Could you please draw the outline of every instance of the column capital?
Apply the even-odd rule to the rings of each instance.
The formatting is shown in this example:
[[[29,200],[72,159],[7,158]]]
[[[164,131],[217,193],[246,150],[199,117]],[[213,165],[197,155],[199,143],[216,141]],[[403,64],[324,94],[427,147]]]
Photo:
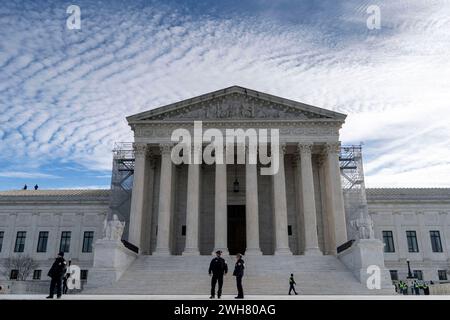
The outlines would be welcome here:
[[[311,154],[313,145],[313,143],[304,143],[302,142],[297,144],[297,149],[299,153],[304,154]]]
[[[133,143],[133,149],[135,156],[147,156],[149,152],[149,146],[145,143]]]
[[[326,143],[326,150],[328,154],[338,154],[340,151],[341,143],[339,142],[328,142],[330,143]]]
[[[173,145],[172,143],[162,143],[160,144],[159,145],[160,151],[162,155],[165,154],[170,154],[172,149]]]

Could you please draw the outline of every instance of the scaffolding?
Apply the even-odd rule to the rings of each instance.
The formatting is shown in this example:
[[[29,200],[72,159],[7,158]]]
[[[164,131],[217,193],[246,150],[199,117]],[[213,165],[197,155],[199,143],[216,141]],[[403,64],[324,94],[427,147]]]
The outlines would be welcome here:
[[[362,155],[362,145],[351,145],[349,146],[342,146],[339,157],[340,163],[341,180],[344,198],[347,224],[347,231],[349,240],[358,238],[358,231],[351,224],[350,222],[362,217],[368,217],[367,203],[364,178]],[[114,214],[117,214],[120,220],[126,222],[126,227],[124,231],[124,237],[127,238],[130,212],[135,160],[132,142],[118,142],[114,144],[113,155],[113,159],[110,202],[109,206],[110,210],[108,219],[111,219]]]
[[[348,146],[342,146],[339,159],[340,163],[341,180],[345,206],[347,226],[347,234],[349,240],[354,240],[359,238],[359,234],[357,229],[352,222],[362,218],[370,219],[368,210],[365,186],[362,153],[362,145],[352,145]]]
[[[129,142],[118,142],[114,144],[113,154],[113,158],[110,201],[109,208],[109,215],[108,219],[111,219],[114,214],[118,216],[120,220],[126,222],[125,229],[123,234],[125,239],[127,240],[129,220],[130,215],[131,199],[134,171],[134,166],[135,160],[133,147],[133,143]]]

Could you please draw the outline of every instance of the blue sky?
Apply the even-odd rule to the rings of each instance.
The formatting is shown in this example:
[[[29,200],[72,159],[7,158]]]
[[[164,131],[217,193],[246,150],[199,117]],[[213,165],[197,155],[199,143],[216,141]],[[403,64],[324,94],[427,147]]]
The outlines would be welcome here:
[[[125,116],[228,86],[239,85],[349,114],[341,134],[344,145],[364,141],[366,184],[370,187],[450,187],[450,1],[442,0],[377,1],[373,0],[321,1],[179,1],[11,1],[0,4],[0,190],[13,189],[37,183],[43,188],[96,188],[109,186],[113,144],[117,141],[132,141],[132,133],[125,121]],[[81,7],[81,30],[66,29],[67,8],[71,3]],[[369,30],[366,25],[369,5],[378,5],[381,16],[381,30]]]

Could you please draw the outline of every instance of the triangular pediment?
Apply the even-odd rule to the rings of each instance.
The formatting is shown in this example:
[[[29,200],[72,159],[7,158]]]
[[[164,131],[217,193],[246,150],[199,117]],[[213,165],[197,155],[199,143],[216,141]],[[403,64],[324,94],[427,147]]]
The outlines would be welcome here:
[[[200,96],[134,115],[126,118],[129,123],[136,123],[144,121],[163,121],[224,120],[309,120],[319,119],[339,120],[343,121],[347,115],[293,101],[252,90],[235,86],[229,88],[217,91]]]

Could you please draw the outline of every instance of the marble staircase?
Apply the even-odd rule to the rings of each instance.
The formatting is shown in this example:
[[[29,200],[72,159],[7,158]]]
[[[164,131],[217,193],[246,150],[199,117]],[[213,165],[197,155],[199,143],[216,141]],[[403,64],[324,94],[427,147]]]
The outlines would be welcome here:
[[[246,266],[243,282],[245,293],[255,295],[286,295],[289,287],[288,282],[290,272],[294,274],[297,284],[296,288],[299,294],[317,295],[366,294],[387,294],[382,290],[369,290],[359,282],[343,264],[334,256],[248,256],[244,258]],[[210,278],[208,274],[209,263],[213,256],[163,256],[141,255],[134,261],[119,280],[112,285],[84,290],[83,294],[156,294],[160,295],[183,294],[188,295],[203,294],[208,295],[210,288]],[[236,293],[235,278],[231,275],[234,268],[234,257],[227,256],[225,258],[229,267],[229,272],[224,279],[223,295],[231,295]]]

